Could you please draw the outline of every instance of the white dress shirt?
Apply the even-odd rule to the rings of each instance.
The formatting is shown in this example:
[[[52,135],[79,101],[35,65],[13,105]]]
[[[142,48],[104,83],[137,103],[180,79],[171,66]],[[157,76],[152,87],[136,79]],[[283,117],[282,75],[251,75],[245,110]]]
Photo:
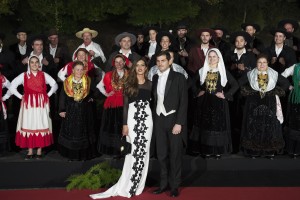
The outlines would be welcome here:
[[[241,54],[240,55],[235,47],[234,53],[236,53],[238,57],[238,60],[240,60],[241,56],[246,53],[246,48],[243,48],[243,50]]]
[[[119,51],[119,53],[120,53],[128,58],[129,58],[129,55],[133,53],[132,52],[130,49],[125,55],[124,53],[121,48]]]
[[[157,89],[157,103],[156,112],[159,117],[160,114],[164,114],[162,115],[167,116],[176,112],[175,110],[171,110],[171,111],[167,113],[164,104],[164,99],[166,84],[169,75],[170,69],[170,68],[163,72],[158,71],[158,76],[159,76],[158,80]]]
[[[151,58],[155,53],[156,48],[157,44],[157,42],[156,41],[152,41],[150,40],[149,42],[150,44],[148,52],[148,56],[150,60]]]
[[[21,55],[25,55],[26,53],[27,46],[26,43],[22,46],[19,44],[18,45],[19,51]]]
[[[283,48],[284,47],[279,48],[276,46],[275,45],[275,50],[277,57],[279,56]]]
[[[57,44],[56,47],[53,48],[50,43],[49,46],[50,53],[53,57],[54,58],[55,58],[55,54],[57,49]]]

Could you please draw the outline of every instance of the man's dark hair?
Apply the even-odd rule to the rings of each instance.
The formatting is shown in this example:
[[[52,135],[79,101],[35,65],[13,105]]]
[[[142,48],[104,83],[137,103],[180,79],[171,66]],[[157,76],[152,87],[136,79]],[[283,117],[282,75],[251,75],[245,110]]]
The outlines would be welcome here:
[[[162,51],[158,53],[156,57],[165,56],[166,56],[167,60],[169,61],[171,59],[171,55],[170,55],[169,51]]]

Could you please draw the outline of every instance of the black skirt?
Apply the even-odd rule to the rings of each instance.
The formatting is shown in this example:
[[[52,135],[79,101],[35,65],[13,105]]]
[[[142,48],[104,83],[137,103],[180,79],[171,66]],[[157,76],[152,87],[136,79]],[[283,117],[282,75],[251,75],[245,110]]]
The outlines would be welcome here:
[[[0,116],[0,156],[3,155],[10,150],[10,138],[8,130],[7,120],[5,119],[4,118],[3,111],[1,107]]]
[[[245,155],[272,155],[276,153],[281,153],[283,149],[285,144],[283,138],[281,125],[276,115],[277,107],[275,93],[276,95],[276,91],[267,92],[262,99],[258,91],[252,92],[247,97],[245,107],[243,119],[243,123],[241,137],[241,149]]]
[[[103,110],[103,113],[101,126],[99,135],[97,148],[99,153],[109,155],[116,156],[120,155],[121,138],[122,134],[123,118],[123,107],[118,107],[116,108],[108,108]]]
[[[194,126],[190,138],[193,141],[199,141],[200,145],[201,145],[200,149],[202,154],[226,154],[231,153],[232,149],[231,131],[230,124],[230,118],[228,104],[227,100],[216,97],[214,94],[210,94],[207,92],[202,96],[197,98],[197,113],[195,119]]]
[[[286,151],[290,154],[300,154],[300,108],[300,104],[296,104],[290,103],[288,105],[287,117],[286,115],[287,126],[285,130],[285,135],[286,148],[285,146]]]
[[[66,112],[66,117],[62,121],[60,132],[58,139],[59,146],[58,149],[61,155],[68,158],[72,160],[87,160],[93,158],[95,155],[96,150],[95,143],[95,139],[94,126],[92,106],[87,100],[80,102],[75,102],[71,98],[67,101]]]

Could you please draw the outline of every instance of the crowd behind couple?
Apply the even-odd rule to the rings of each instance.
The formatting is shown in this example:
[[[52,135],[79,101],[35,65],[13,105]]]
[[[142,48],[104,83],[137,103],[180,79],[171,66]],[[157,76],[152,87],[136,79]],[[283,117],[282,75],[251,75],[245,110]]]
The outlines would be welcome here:
[[[52,30],[48,33],[49,46],[45,45],[42,36],[36,36],[27,41],[27,31],[21,28],[15,32],[20,42],[10,47],[15,56],[3,47],[4,34],[1,34],[1,51],[0,56],[2,88],[8,88],[7,93],[2,97],[1,116],[1,153],[10,149],[7,122],[7,109],[4,102],[13,94],[11,107],[16,118],[15,145],[27,149],[26,160],[43,158],[42,148],[52,145],[57,134],[57,149],[60,154],[70,160],[87,160],[103,154],[117,157],[120,153],[121,135],[125,136],[127,141],[131,144],[131,150],[125,157],[122,174],[118,182],[104,193],[89,195],[95,199],[119,195],[129,197],[140,194],[144,189],[150,155],[158,158],[161,171],[159,188],[152,193],[159,194],[170,188],[172,198],[179,195],[178,187],[181,181],[181,168],[183,149],[188,148],[189,152],[219,159],[224,155],[232,153],[234,144],[232,137],[239,135],[238,149],[245,155],[254,158],[262,156],[273,159],[275,155],[286,152],[296,158],[300,152],[299,140],[300,64],[296,64],[300,49],[298,39],[291,33],[298,28],[298,22],[288,19],[279,22],[278,27],[272,31],[274,39],[269,47],[265,48],[263,42],[254,35],[261,28],[255,23],[242,24],[243,31],[238,31],[231,34],[229,43],[222,36],[226,31],[223,27],[205,28],[195,31],[200,42],[197,46],[187,35],[187,25],[180,22],[177,27],[177,38],[169,32],[160,30],[156,27],[148,27],[149,42],[143,42],[145,32],[135,34],[124,32],[115,37],[115,45],[107,61],[100,46],[91,40],[98,35],[97,31],[86,28],[76,33],[77,37],[83,39],[83,44],[76,49],[71,59],[65,46],[60,46],[57,32]],[[99,99],[98,90],[105,96],[98,135],[96,125],[99,124],[95,105]],[[56,134],[52,127],[52,123],[60,123]],[[61,116],[59,120],[55,121],[56,115]],[[287,80],[290,75],[293,80]]]

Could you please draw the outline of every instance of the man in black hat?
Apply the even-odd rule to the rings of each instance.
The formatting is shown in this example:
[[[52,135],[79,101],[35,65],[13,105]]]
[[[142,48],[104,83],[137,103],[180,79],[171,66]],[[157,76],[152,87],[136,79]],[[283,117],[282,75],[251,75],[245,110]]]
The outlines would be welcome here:
[[[285,42],[286,38],[290,38],[291,36],[292,35],[285,30],[283,29],[275,29],[271,31],[271,33],[274,37],[274,44],[273,44],[267,48],[266,47],[265,53],[268,55],[270,64],[269,66],[281,74],[286,68],[291,66],[297,62],[295,51],[290,47],[286,45],[285,46]]]
[[[227,68],[234,77],[237,80],[243,76],[245,76],[248,72],[256,67],[256,59],[255,54],[251,51],[246,51],[246,45],[251,42],[251,36],[247,32],[241,31],[231,33],[230,37],[230,41],[234,44],[234,50],[230,51],[230,53],[226,56],[225,60],[225,64]],[[241,92],[234,93],[234,102],[229,102],[229,106],[231,118],[231,128],[233,144],[233,152],[238,152],[241,127],[243,115],[243,111],[244,99],[240,93]]]
[[[32,51],[32,49],[31,45],[28,45],[27,41],[27,37],[29,33],[30,32],[25,29],[26,28],[20,27],[13,32],[16,36],[18,40],[18,42],[13,44],[9,47],[12,53],[14,54],[17,66],[14,66],[14,78],[20,74],[21,73],[26,71],[27,69],[27,65],[22,64],[22,60],[27,56],[25,55]]]
[[[142,57],[144,57],[146,55],[147,49],[149,46],[147,42],[145,42],[145,36],[143,31],[142,30],[138,30],[136,33],[136,36],[137,40],[135,44],[134,46],[133,44],[132,50],[137,53]]]
[[[220,51],[223,57],[224,57],[229,53],[231,49],[230,44],[226,41],[225,40],[226,36],[228,33],[228,31],[223,27],[219,25],[217,25],[212,28],[215,32],[215,37],[213,38],[214,46],[218,48]]]
[[[125,32],[118,34],[115,38],[115,45],[119,47],[121,49],[117,51],[114,51],[109,57],[109,58],[106,63],[104,71],[107,72],[112,70],[113,69],[112,65],[112,61],[114,57],[118,54],[122,54],[123,55],[127,58],[129,59],[129,63],[126,63],[126,65],[129,69],[131,67],[134,61],[136,61],[142,57],[131,49],[132,47],[136,42],[136,36],[132,34],[127,32]]]
[[[263,52],[265,48],[263,42],[258,38],[257,38],[255,34],[260,31],[260,26],[258,24],[252,23],[243,23],[242,25],[241,23],[241,28],[245,31],[252,37],[251,42],[247,43],[246,47],[247,51],[252,51],[256,56],[262,52]]]
[[[292,48],[296,51],[296,55],[299,62],[300,60],[300,39],[294,36],[294,32],[296,32],[299,27],[299,23],[295,20],[291,19],[283,19],[285,20],[281,20],[278,24],[278,28],[284,29],[289,33],[293,35],[291,37],[286,39],[284,44]]]
[[[45,48],[45,51],[50,54],[51,54],[54,60],[54,62],[58,71],[63,67],[69,62],[72,60],[68,50],[67,46],[59,42],[59,37],[58,33],[55,29],[51,29],[50,31],[49,29],[48,36],[49,46]]]
[[[160,31],[157,36],[157,42],[159,42],[159,51],[154,54],[150,60],[148,65],[149,67],[150,68],[156,65],[156,56],[162,51],[166,51],[170,50],[174,52],[177,52],[177,51],[173,45],[175,44],[175,38],[170,32],[166,31]],[[174,63],[179,64],[178,54],[176,53],[175,53],[174,58]]]
[[[231,42],[233,43],[235,48],[226,56],[225,61],[227,69],[229,70],[234,77],[234,78],[238,79],[248,72],[249,71],[256,67],[256,61],[255,54],[251,51],[247,51],[246,49],[246,45],[251,42],[252,39],[250,35],[246,32],[242,31],[238,31],[231,34],[230,37]]]
[[[188,58],[189,54],[188,53],[195,44],[195,40],[194,42],[190,37],[187,36],[188,30],[187,24],[183,22],[179,22],[176,28],[177,32],[176,43],[176,49],[178,50],[179,58],[179,65],[180,65],[185,68],[186,68],[188,62]]]

